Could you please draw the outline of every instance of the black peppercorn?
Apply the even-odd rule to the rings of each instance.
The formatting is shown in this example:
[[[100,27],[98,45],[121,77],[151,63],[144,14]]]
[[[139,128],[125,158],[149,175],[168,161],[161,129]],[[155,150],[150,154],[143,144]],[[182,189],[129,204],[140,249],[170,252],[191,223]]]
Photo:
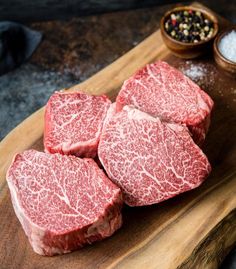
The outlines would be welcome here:
[[[173,38],[179,41],[183,42],[196,43],[202,40],[206,40],[212,36],[214,29],[213,22],[205,18],[203,14],[199,11],[189,10],[184,10],[170,14],[165,23],[165,29],[168,34]]]

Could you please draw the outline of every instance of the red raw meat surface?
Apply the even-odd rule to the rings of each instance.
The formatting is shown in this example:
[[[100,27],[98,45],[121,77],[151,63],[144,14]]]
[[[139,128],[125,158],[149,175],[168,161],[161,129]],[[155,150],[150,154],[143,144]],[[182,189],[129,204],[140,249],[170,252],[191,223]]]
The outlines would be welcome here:
[[[125,203],[131,206],[143,206],[161,202],[183,192],[196,188],[204,181],[211,171],[211,167],[207,158],[202,151],[194,142],[186,126],[178,124],[162,122],[159,118],[155,118],[141,111],[129,106],[125,106],[123,110],[117,113],[108,122],[103,130],[100,140],[98,150],[98,156],[110,179],[122,189],[124,196]]]
[[[97,153],[97,148],[104,120],[105,120],[107,112],[111,104],[111,102],[105,95],[97,96],[88,95],[81,92],[68,93],[60,92],[55,92],[50,98],[46,106],[45,117],[44,143],[45,151],[51,153],[70,154],[83,157],[95,157]]]
[[[164,121],[185,124],[189,129],[193,136],[195,142],[200,145],[203,143],[210,123],[210,114],[213,107],[213,101],[200,87],[179,71],[166,63],[161,61],[155,63],[146,65],[145,67],[139,70],[127,80],[124,83],[116,99],[116,110],[120,112],[125,105],[133,105],[137,108],[155,117],[158,117]]]
[[[122,204],[122,197],[121,190],[109,180],[102,170],[96,164],[93,159],[81,159],[77,157],[58,154],[54,154],[44,153],[33,150],[28,150],[15,156],[7,174],[7,180],[15,212],[35,252],[41,255],[47,255],[51,256],[57,254],[67,253],[98,240],[105,238],[113,234],[122,224],[121,210]]]

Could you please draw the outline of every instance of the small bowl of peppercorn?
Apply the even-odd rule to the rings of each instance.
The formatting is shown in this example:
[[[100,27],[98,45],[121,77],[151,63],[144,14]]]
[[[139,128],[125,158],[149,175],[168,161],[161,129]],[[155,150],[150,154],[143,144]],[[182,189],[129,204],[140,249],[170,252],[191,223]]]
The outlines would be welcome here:
[[[216,17],[209,11],[205,9],[192,6],[185,6],[181,7],[177,7],[169,11],[162,17],[161,22],[161,31],[163,39],[166,45],[171,51],[175,55],[182,58],[186,59],[190,59],[195,58],[209,51],[215,37],[218,32],[218,21]]]

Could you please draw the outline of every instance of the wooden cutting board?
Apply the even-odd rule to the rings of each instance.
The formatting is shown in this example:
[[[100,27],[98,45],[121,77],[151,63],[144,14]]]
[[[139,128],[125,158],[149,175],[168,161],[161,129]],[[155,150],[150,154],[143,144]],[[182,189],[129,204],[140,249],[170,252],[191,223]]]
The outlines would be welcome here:
[[[122,83],[126,79],[139,68],[158,59],[164,59],[169,63],[193,77],[198,84],[204,88],[215,101],[215,109],[213,114],[211,127],[205,143],[204,150],[212,163],[213,169],[212,174],[202,186],[197,189],[160,204],[141,208],[124,208],[124,225],[114,236],[70,254],[48,258],[37,255],[32,250],[18,220],[14,214],[5,178],[5,174],[14,154],[29,148],[43,150],[42,141],[44,123],[43,119],[44,109],[39,110],[24,121],[11,132],[0,144],[0,269],[32,268],[43,269],[63,269],[70,268],[84,269],[107,268],[146,268],[151,269],[184,268],[189,269],[194,268],[217,268],[224,257],[236,242],[236,109],[236,78],[231,77],[216,68],[210,52],[202,59],[191,61],[180,60],[170,55],[161,38],[160,31],[158,30],[140,44],[113,63],[86,81],[70,89],[71,90],[82,89],[88,93],[99,94],[104,93],[114,99]],[[222,26],[225,21],[221,19]]]

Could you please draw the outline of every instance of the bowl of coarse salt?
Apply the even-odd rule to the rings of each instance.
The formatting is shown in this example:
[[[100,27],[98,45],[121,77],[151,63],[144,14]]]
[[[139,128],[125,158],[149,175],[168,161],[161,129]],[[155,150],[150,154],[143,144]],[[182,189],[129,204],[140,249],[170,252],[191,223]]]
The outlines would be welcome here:
[[[227,29],[228,30],[222,32],[215,38],[214,43],[214,58],[217,64],[223,69],[228,72],[236,74],[236,27],[231,27],[233,28]]]

